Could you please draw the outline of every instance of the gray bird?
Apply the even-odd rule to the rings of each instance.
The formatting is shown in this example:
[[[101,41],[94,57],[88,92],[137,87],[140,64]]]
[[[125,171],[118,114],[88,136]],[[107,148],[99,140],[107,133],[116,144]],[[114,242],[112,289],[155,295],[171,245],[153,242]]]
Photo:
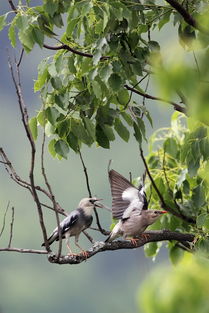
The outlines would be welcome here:
[[[66,238],[66,242],[69,252],[70,255],[77,255],[73,253],[72,252],[72,251],[69,244],[69,237],[74,236],[75,236],[75,244],[82,252],[82,253],[86,254],[86,252],[82,249],[78,243],[79,236],[82,231],[90,227],[92,223],[93,219],[92,212],[93,214],[93,208],[96,207],[103,207],[102,204],[96,202],[101,200],[103,199],[91,198],[85,198],[80,201],[80,202],[77,209],[73,210],[60,224],[60,229],[62,238]],[[47,240],[50,246],[54,241],[58,241],[59,239],[58,227],[56,227],[50,236]],[[41,246],[45,246],[44,242]]]
[[[144,186],[140,185],[138,189],[130,183],[127,179],[112,169],[109,173],[109,178],[111,187],[112,199],[112,215],[114,219],[119,219],[119,221],[114,227],[111,233],[105,241],[106,242],[110,242],[117,238],[121,236],[125,239],[129,237],[133,238],[133,243],[136,243],[135,237],[143,233],[147,227],[155,222],[162,214],[167,213],[167,211],[153,210],[148,210],[148,205],[146,195],[144,190]]]

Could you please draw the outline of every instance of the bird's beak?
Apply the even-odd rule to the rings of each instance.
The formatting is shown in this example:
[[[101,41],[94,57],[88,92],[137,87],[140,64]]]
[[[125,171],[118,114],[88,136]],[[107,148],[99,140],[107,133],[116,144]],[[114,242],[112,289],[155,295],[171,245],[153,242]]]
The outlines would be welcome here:
[[[164,210],[159,212],[162,214],[167,213],[168,213],[168,212]]]
[[[94,206],[101,208],[103,208],[103,204],[102,204],[96,201],[100,201],[104,199],[96,199],[94,203]]]

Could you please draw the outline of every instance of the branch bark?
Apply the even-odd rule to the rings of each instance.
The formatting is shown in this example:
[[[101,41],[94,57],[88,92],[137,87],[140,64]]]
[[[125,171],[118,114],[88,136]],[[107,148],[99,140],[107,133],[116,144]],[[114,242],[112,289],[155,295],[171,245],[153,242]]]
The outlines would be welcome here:
[[[83,262],[92,257],[98,253],[107,251],[111,251],[123,249],[133,249],[141,247],[150,242],[164,241],[168,241],[175,240],[179,242],[192,242],[195,237],[193,234],[188,234],[173,232],[166,230],[162,230],[158,231],[149,231],[145,232],[146,236],[140,236],[135,246],[129,241],[124,241],[120,240],[111,242],[112,243],[96,242],[87,252],[87,257],[81,254],[73,256],[68,256],[70,255],[60,257],[58,262],[57,257],[55,254],[49,254],[48,257],[49,262],[59,264],[78,264]]]
[[[180,212],[177,212],[173,209],[168,206],[167,205],[155,182],[150,172],[144,156],[142,148],[140,146],[140,154],[145,167],[146,171],[153,186],[153,187],[158,195],[159,198],[161,202],[162,207],[169,212],[179,218],[180,218],[189,223],[195,224],[197,222],[192,218],[184,215]]]
[[[171,101],[161,98],[150,95],[146,93],[141,92],[136,89],[131,87],[126,84],[123,86],[128,90],[139,95],[140,95],[144,98],[145,98],[158,101],[164,102],[172,105],[176,111],[178,111],[185,114],[186,116],[187,114],[187,112],[185,108],[176,103],[172,101]]]

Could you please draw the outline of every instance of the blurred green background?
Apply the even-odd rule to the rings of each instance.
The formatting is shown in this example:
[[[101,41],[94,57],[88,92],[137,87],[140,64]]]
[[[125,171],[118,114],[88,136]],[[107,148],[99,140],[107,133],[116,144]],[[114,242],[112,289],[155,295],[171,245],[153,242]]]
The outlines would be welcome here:
[[[134,313],[139,312],[136,299],[138,287],[157,263],[168,262],[166,250],[162,249],[155,263],[144,257],[143,248],[139,249],[102,253],[79,265],[53,265],[48,262],[46,256],[32,255],[4,252],[0,252],[0,280],[1,284],[0,301],[0,313],[39,312],[87,313],[106,312]],[[30,163],[30,149],[22,126],[16,97],[7,63],[7,55],[19,57],[19,51],[11,49],[5,29],[0,35],[0,56],[1,64],[0,87],[0,144],[5,150],[19,175],[27,180]],[[11,180],[8,176],[2,164],[0,170],[0,220],[2,225],[3,218],[8,202],[10,202],[10,207],[6,219],[6,228],[0,240],[0,247],[7,245],[11,218],[11,207],[15,206],[15,215],[14,234],[12,246],[17,247],[40,249],[42,238],[36,210],[30,194]],[[89,174],[92,193],[104,199],[104,204],[111,206],[111,199],[107,173],[108,160],[113,159],[112,167],[127,177],[130,171],[134,177],[140,176],[144,170],[139,155],[137,144],[132,138],[127,145],[118,138],[109,150],[94,147],[90,149],[85,147],[82,152]],[[78,156],[71,151],[67,160],[58,161],[45,153],[47,175],[57,199],[64,208],[70,211],[76,207],[81,198],[88,195],[83,170]],[[33,81],[36,77],[37,65],[44,56],[50,55],[50,51],[45,51],[37,48],[29,55],[24,55],[21,71],[25,101],[32,116],[40,108],[40,100],[38,95],[33,93]],[[169,118],[172,111],[167,107],[156,102],[147,102],[154,122],[154,129],[169,125]],[[55,215],[51,212],[45,209],[44,213],[48,234],[56,226]],[[167,35],[172,43],[177,40],[176,35],[172,38],[169,28],[165,28],[161,34],[155,34],[167,45]],[[109,213],[101,210],[99,214],[103,227],[108,228],[111,222],[111,217]],[[36,184],[44,184],[41,176],[40,163],[38,159],[36,169]],[[91,245],[82,234],[81,237],[81,245],[87,248]],[[6,1],[1,4],[0,15],[8,10],[8,5]],[[99,235],[91,230],[90,234],[99,240],[104,240],[105,236]],[[148,126],[148,137],[154,131]],[[155,93],[152,88],[150,93]],[[38,145],[40,149],[40,139]]]

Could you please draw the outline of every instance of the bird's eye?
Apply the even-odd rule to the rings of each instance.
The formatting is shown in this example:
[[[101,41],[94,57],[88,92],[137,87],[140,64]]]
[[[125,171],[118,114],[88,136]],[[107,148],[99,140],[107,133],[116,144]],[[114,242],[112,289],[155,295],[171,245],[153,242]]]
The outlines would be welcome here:
[[[91,199],[90,200],[89,199],[90,203],[94,204],[95,200]]]

